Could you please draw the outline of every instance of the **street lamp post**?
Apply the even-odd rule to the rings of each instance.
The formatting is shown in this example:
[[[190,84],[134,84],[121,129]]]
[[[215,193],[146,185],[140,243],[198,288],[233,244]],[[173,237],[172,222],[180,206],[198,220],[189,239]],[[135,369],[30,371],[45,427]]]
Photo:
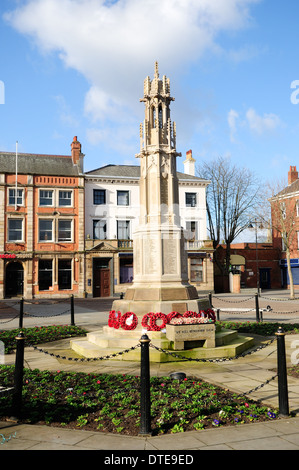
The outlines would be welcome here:
[[[258,246],[257,235],[258,221],[256,217],[253,222],[252,220],[249,224],[249,228],[254,228],[255,226],[255,236],[256,254],[256,280],[257,290],[257,294],[260,295],[260,277],[258,261]],[[261,222],[259,228],[263,228]]]

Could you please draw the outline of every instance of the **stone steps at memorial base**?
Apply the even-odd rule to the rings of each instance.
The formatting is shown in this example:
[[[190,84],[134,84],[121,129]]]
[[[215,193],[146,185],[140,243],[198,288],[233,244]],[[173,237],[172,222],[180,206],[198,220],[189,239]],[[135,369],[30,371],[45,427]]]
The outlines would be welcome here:
[[[227,330],[216,334],[216,348],[207,348],[203,347],[174,351],[171,348],[170,342],[166,338],[153,338],[152,343],[155,346],[166,350],[167,352],[159,351],[150,346],[150,362],[167,362],[182,361],[181,357],[185,358],[200,359],[214,359],[226,357],[234,357],[239,354],[254,346],[254,338],[239,335],[236,331]],[[112,338],[100,332],[93,332],[88,335],[88,338],[82,338],[71,340],[71,348],[78,354],[84,357],[93,358],[110,356],[117,353],[116,357],[111,357],[110,360],[140,361],[140,348],[138,347],[131,351],[124,353],[124,350],[136,346],[139,342],[139,338]]]

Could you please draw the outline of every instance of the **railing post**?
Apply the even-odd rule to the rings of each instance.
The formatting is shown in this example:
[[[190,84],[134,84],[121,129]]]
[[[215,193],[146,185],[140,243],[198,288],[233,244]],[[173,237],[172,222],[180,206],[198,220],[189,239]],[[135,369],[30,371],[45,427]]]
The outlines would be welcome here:
[[[71,295],[71,325],[73,326],[75,325],[74,312],[74,295]]]
[[[16,338],[17,342],[16,353],[15,365],[14,378],[14,388],[12,409],[15,416],[19,418],[21,414],[22,402],[23,375],[24,361],[24,353],[25,337],[23,332],[20,332]]]
[[[23,296],[20,301],[19,319],[19,328],[23,328],[23,323],[24,307],[24,301]]]
[[[140,386],[140,425],[139,434],[144,436],[145,435],[152,435],[151,426],[151,417],[150,410],[151,406],[150,395],[150,373],[149,350],[149,346],[150,340],[146,334],[141,337],[140,341],[141,345],[141,363]]]
[[[289,416],[288,388],[287,381],[286,353],[285,350],[285,333],[280,326],[276,334],[277,338],[277,359],[278,381],[278,385],[279,407],[279,412],[280,416],[285,417]]]
[[[258,294],[255,294],[255,299],[256,315],[256,322],[259,322],[260,321],[259,314],[259,301],[258,296],[259,298]]]

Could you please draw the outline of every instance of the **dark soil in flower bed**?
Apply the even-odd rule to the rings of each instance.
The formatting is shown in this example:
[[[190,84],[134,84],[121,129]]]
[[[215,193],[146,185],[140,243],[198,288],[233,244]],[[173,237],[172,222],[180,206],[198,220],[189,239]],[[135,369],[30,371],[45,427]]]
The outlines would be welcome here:
[[[96,431],[124,434],[133,436],[139,434],[140,418],[140,377],[125,375],[91,374],[32,370],[24,369],[24,377],[22,422]],[[195,378],[188,378],[182,381],[174,380],[169,377],[152,377],[151,382],[151,424],[154,435],[190,431],[222,426],[237,426],[241,423],[258,422],[275,419],[277,415],[276,411],[249,399]],[[0,366],[0,382],[2,386],[10,386],[13,381],[13,366]],[[13,415],[11,407],[11,398],[4,397],[0,399],[0,419],[4,420]]]

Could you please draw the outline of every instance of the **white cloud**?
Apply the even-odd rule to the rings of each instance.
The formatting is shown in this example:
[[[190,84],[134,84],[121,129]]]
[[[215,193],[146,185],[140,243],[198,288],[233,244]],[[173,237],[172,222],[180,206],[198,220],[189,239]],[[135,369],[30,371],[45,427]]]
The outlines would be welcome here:
[[[56,52],[65,65],[77,71],[85,77],[90,85],[84,104],[85,114],[92,120],[93,134],[96,122],[110,121],[122,126],[129,109],[132,117],[141,111],[137,96],[141,97],[143,93],[143,81],[146,76],[153,73],[155,59],[159,61],[162,73],[166,72],[172,78],[190,64],[196,62],[201,55],[208,50],[215,50],[219,33],[247,27],[251,20],[250,7],[261,0],[104,0],[23,0],[18,8],[4,15],[7,21],[19,32],[32,38],[43,54]]]
[[[239,115],[234,109],[230,110],[227,117],[230,130],[230,138],[231,142],[235,142],[235,136],[237,129],[237,120],[239,117]]]
[[[247,121],[251,130],[256,134],[261,135],[268,132],[272,132],[282,125],[280,118],[275,114],[265,114],[262,116],[258,115],[256,111],[251,107],[246,114]]]
[[[60,121],[66,125],[70,127],[78,127],[79,123],[77,119],[73,116],[69,106],[66,102],[65,98],[60,95],[54,96],[54,98],[56,102],[58,107],[58,112]]]

